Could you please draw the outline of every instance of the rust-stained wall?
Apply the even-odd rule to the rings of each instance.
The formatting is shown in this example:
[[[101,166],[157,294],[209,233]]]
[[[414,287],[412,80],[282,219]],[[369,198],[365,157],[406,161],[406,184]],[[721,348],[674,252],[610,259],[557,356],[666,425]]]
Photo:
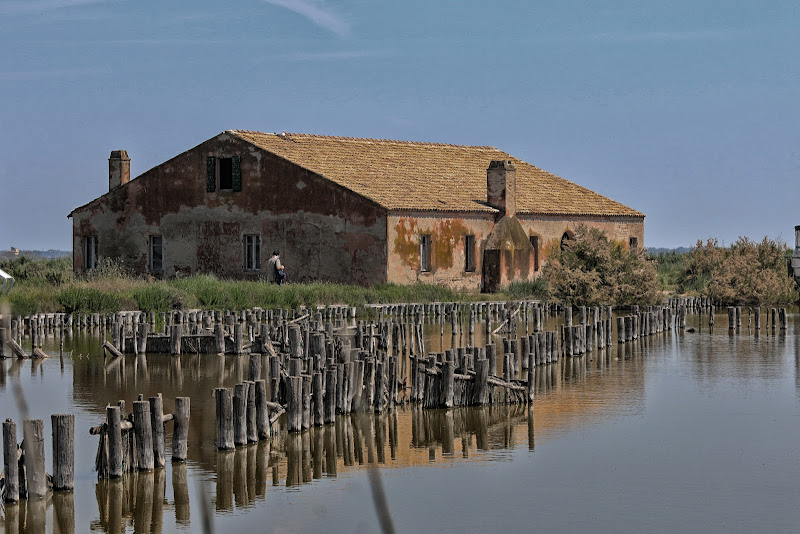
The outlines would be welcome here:
[[[420,282],[444,285],[457,289],[478,292],[481,287],[481,274],[483,245],[494,224],[494,214],[457,215],[444,212],[409,212],[404,214],[393,214],[388,217],[388,248],[389,254],[387,278],[389,282],[401,284]],[[431,267],[429,272],[420,272],[420,236],[424,234],[431,234]],[[464,247],[466,235],[475,235],[475,271],[465,272],[465,252]]]
[[[566,233],[574,233],[575,229],[581,224],[598,228],[605,233],[609,238],[628,246],[630,237],[637,238],[639,247],[644,247],[644,219],[629,217],[569,217],[561,216],[527,215],[518,213],[518,218],[528,236],[539,236],[540,247],[539,256],[539,265],[540,269],[546,262],[549,255],[560,247],[562,236]]]
[[[166,277],[210,272],[220,277],[253,278],[265,275],[268,260],[273,249],[279,249],[291,281],[321,280],[367,285],[386,281],[386,210],[378,205],[310,172],[228,134],[223,133],[158,166],[73,212],[73,261],[76,272],[83,269],[84,235],[98,235],[98,257],[120,257],[125,265],[140,273],[148,271],[149,235],[163,235],[164,272],[152,274]],[[208,156],[241,158],[242,191],[206,191],[206,160]],[[244,272],[244,235],[261,235],[261,272]]]

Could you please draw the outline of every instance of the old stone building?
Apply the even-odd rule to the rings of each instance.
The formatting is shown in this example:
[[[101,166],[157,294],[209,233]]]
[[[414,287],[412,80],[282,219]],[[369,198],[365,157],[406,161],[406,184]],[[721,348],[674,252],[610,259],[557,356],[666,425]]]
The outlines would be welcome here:
[[[109,192],[69,213],[73,220],[73,263],[76,272],[94,268],[99,257],[118,258],[132,270],[162,278],[208,272],[226,278],[267,278],[267,261],[273,250],[279,250],[291,281],[326,281],[356,284],[427,282],[473,291],[491,291],[514,280],[534,278],[552,250],[571,237],[578,224],[596,225],[613,239],[631,246],[642,246],[644,214],[490,147],[228,130],[130,180],[130,159],[125,151],[113,151],[109,160]]]

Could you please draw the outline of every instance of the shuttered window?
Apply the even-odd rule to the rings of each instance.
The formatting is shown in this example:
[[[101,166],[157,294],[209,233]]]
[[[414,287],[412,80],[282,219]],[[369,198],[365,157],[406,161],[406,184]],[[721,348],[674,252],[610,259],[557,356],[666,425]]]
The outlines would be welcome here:
[[[475,235],[466,235],[464,243],[465,248],[464,252],[465,256],[465,272],[475,272]]]
[[[216,189],[216,158],[213,156],[209,156],[207,159],[207,192],[214,192]]]
[[[232,187],[233,191],[242,191],[241,173],[240,156],[235,156],[231,158],[232,170]]]
[[[218,187],[219,191],[242,191],[241,160],[240,156],[235,156],[227,158],[221,157],[209,156],[207,159],[207,192],[214,192],[217,188],[217,180],[219,180]]]
[[[96,269],[97,265],[98,251],[98,240],[97,236],[85,236],[84,240],[85,262],[84,267],[87,271]]]
[[[428,234],[424,234],[420,236],[420,271],[430,271],[431,267],[431,236]]]

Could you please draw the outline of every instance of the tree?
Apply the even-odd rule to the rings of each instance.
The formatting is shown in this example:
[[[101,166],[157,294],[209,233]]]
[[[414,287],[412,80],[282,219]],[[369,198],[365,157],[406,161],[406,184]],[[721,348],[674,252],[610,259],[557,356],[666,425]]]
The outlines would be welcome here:
[[[647,305],[659,303],[661,296],[655,264],[647,258],[643,249],[636,248],[628,249],[624,244],[609,240],[604,232],[596,228],[582,225],[576,229],[574,238],[564,242],[564,248],[550,255],[540,275],[548,281],[552,296],[576,305],[597,305],[602,304],[629,305],[634,304]]]

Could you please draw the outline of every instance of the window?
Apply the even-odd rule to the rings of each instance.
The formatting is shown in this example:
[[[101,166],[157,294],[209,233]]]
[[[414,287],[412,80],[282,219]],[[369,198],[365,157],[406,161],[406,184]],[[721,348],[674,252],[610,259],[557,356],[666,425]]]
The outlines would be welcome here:
[[[561,239],[560,247],[563,252],[567,247],[568,242],[573,239],[573,234],[572,236],[571,232],[567,231],[563,235]]]
[[[465,235],[465,272],[475,272],[475,235]]]
[[[530,242],[534,252],[534,271],[538,271],[540,267],[539,264],[539,236],[530,236]]]
[[[636,237],[630,237],[629,240],[629,249],[633,250],[637,248],[638,246],[638,238]]]
[[[219,158],[215,156],[207,156],[207,192],[213,192],[217,190],[217,184],[219,184],[219,191],[242,191],[241,176],[241,161],[239,156]]]
[[[220,191],[233,191],[233,173],[232,158],[219,158],[219,187]]]
[[[245,257],[244,268],[248,271],[260,271],[260,235],[244,235],[244,249]]]
[[[159,272],[163,271],[163,240],[162,236],[150,236],[149,257],[150,255],[150,272]]]
[[[87,271],[96,269],[97,265],[98,251],[98,240],[97,236],[85,236],[84,240],[85,262],[84,267]]]
[[[430,271],[431,263],[430,248],[431,242],[431,238],[430,234],[423,234],[420,238],[420,270],[424,272],[426,271]]]

